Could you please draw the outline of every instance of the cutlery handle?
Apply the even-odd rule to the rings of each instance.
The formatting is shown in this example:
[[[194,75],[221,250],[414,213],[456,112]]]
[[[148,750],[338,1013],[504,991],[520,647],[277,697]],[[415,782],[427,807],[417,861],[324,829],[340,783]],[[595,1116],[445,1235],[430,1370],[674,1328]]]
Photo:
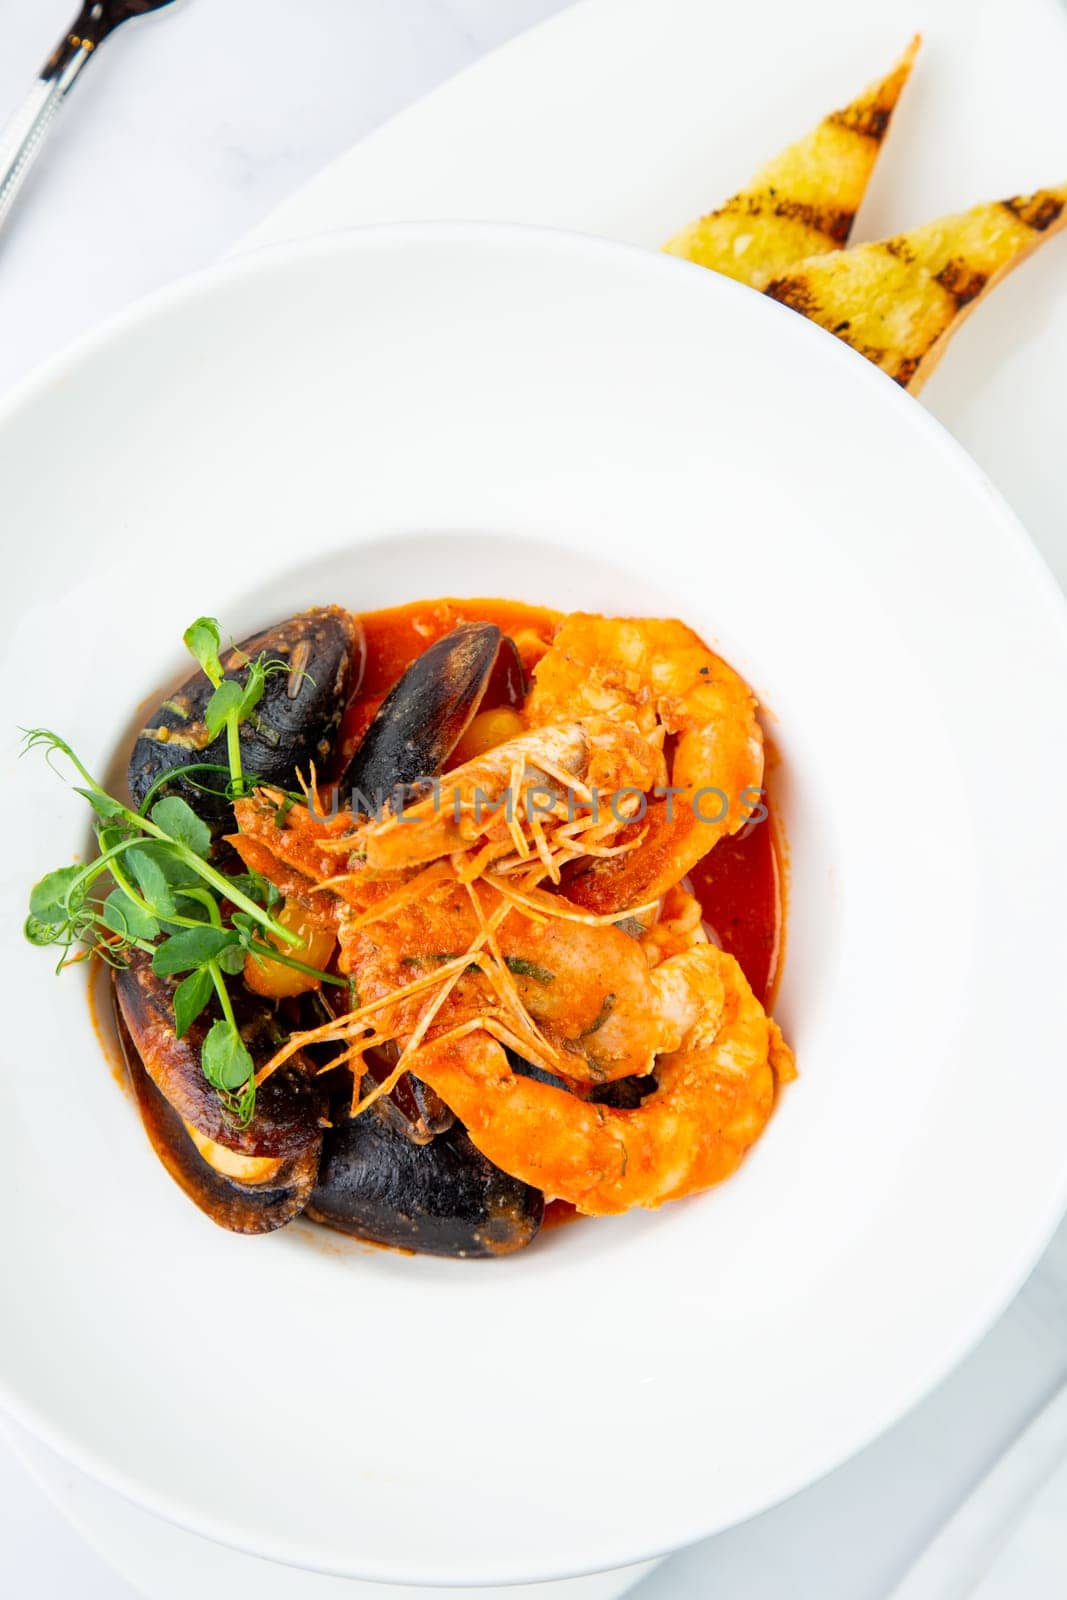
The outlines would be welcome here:
[[[67,52],[66,57],[49,76],[39,78],[23,103],[0,133],[0,227],[2,227],[43,146],[61,105],[92,53],[92,48],[78,47]]]

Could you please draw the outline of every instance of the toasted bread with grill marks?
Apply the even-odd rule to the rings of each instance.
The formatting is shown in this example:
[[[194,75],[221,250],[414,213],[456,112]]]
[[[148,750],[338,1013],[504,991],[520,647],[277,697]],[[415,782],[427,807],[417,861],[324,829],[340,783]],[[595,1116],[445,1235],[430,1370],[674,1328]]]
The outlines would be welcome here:
[[[920,388],[966,315],[1003,277],[1067,222],[1067,186],[976,206],[967,212],[938,219],[903,234],[811,259],[763,282],[764,292],[828,329],[914,393]]]
[[[844,246],[920,42],[917,35],[888,75],[868,87],[854,102],[824,118],[818,125],[757,172],[749,186],[709,214],[689,224],[667,242],[664,250],[754,286],[783,273],[797,261]]]

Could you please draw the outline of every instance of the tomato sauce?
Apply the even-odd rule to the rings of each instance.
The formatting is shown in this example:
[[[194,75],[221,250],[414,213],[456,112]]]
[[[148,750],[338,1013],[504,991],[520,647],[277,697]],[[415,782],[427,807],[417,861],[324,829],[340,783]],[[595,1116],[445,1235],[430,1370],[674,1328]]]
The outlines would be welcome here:
[[[720,840],[690,874],[691,887],[703,909],[705,921],[724,949],[736,958],[759,1001],[769,1010],[778,976],[781,935],[781,881],[774,818],[765,795],[768,816],[760,822],[751,822],[736,835]]]

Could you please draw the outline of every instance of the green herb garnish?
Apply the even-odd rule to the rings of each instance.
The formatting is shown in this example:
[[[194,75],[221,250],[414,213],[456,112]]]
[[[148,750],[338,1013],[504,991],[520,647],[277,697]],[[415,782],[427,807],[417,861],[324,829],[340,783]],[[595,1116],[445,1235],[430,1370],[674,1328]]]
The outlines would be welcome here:
[[[584,1040],[599,1030],[606,1023],[614,1008],[616,997],[612,992],[605,996],[598,1014],[590,1026],[579,1036],[579,1040]]]
[[[538,983],[547,986],[555,981],[555,974],[548,969],[536,963],[520,957],[505,957],[504,964],[513,975],[529,978]]]
[[[213,739],[225,729],[232,796],[241,797],[249,791],[243,772],[239,736],[240,725],[252,715],[263,696],[267,677],[278,672],[290,672],[290,664],[279,659],[268,659],[262,654],[254,660],[245,657],[247,676],[243,684],[235,679],[227,679],[221,660],[221,630],[216,618],[200,617],[186,629],[182,640],[213,686],[214,691],[207,703],[204,714],[205,727]]]
[[[43,877],[32,889],[24,934],[33,945],[60,949],[58,968],[95,953],[112,965],[125,965],[134,949],[151,955],[153,970],[158,976],[181,976],[173,997],[176,1036],[182,1038],[214,999],[221,1012],[206,1034],[200,1058],[203,1073],[218,1095],[224,1112],[238,1127],[248,1126],[256,1107],[255,1068],[235,1017],[227,980],[242,972],[246,956],[281,962],[325,983],[347,982],[310,966],[278,946],[301,947],[301,939],[271,915],[280,893],[259,873],[222,874],[209,861],[211,830],[184,800],[172,794],[156,799],[159,789],[178,774],[163,772],[137,810],[108,794],[86,769],[69,744],[48,728],[26,731],[24,751],[39,749],[66,757],[83,782],[74,788],[96,812],[95,834],[100,853],[85,865],[64,866]],[[215,688],[204,715],[212,736],[226,729],[229,768],[198,762],[181,772],[210,770],[227,775],[226,794],[235,798],[251,787],[243,772],[238,729],[260,701],[268,674],[289,669],[286,663],[261,657],[249,662],[246,684],[225,678],[220,657],[220,631],[214,618],[200,618],[185,632],[185,642]]]

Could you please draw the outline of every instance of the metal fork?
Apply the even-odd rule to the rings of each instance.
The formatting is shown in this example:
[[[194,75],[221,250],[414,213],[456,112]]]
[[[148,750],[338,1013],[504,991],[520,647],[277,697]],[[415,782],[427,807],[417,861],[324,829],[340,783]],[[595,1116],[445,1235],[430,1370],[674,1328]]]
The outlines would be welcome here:
[[[173,4],[173,0],[85,0],[81,11],[48,60],[28,96],[0,134],[0,224],[1,228],[43,145],[61,105],[101,43],[123,23]]]

